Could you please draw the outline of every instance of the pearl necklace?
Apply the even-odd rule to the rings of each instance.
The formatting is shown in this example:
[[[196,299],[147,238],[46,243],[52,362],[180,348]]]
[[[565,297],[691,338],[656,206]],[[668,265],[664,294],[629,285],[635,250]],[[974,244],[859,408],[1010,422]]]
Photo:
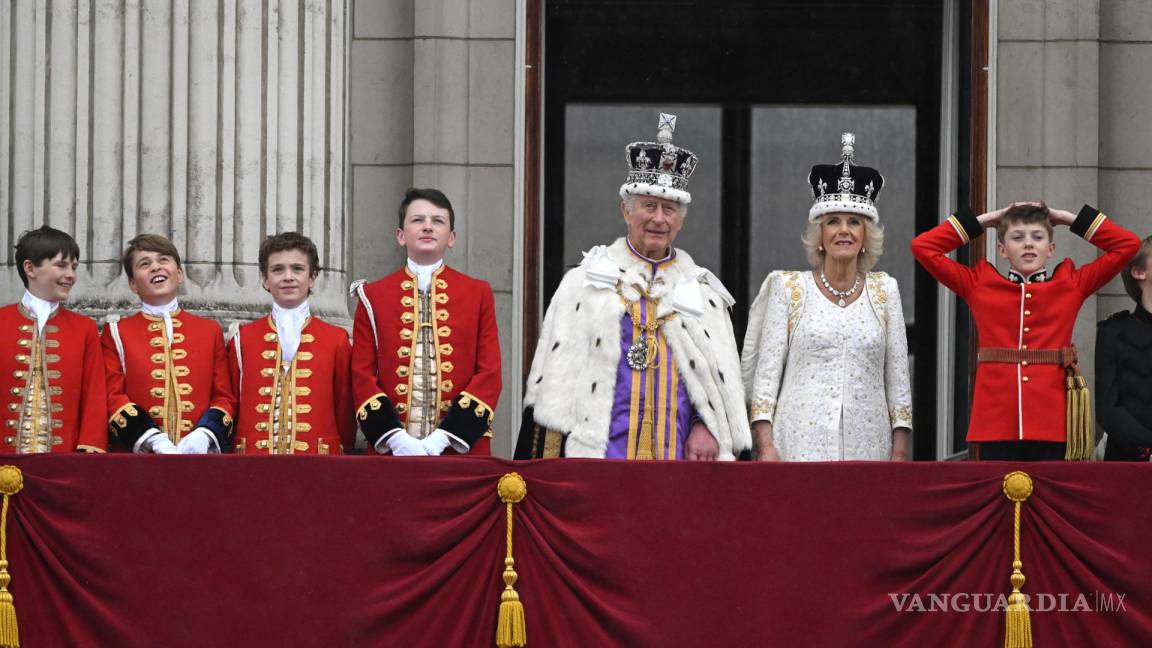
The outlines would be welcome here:
[[[854,284],[848,291],[839,291],[833,288],[827,278],[824,271],[821,269],[820,276],[822,284],[829,293],[838,298],[837,305],[844,309],[847,305],[846,300],[856,293],[860,286],[860,276],[857,272]]]

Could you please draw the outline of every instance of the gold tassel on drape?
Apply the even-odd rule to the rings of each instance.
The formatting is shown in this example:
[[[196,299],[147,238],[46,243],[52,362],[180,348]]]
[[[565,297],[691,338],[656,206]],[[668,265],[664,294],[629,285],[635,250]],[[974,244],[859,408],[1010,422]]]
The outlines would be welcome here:
[[[1006,497],[1014,503],[1014,558],[1010,580],[1012,587],[1006,612],[1005,648],[1033,648],[1032,638],[1028,606],[1021,588],[1025,582],[1025,577],[1022,572],[1022,565],[1020,551],[1020,532],[1022,504],[1033,492],[1033,484],[1031,479],[1025,472],[1015,471],[1004,476],[1003,491]]]
[[[9,498],[19,492],[23,486],[22,472],[13,465],[0,466],[0,492],[3,496],[3,501],[0,507],[0,648],[20,648],[17,618],[12,596],[8,589],[10,578],[8,571],[7,550],[7,518],[9,507]]]
[[[496,647],[501,648],[519,648],[526,645],[526,636],[525,615],[523,605],[514,587],[518,577],[514,569],[513,546],[513,506],[524,499],[527,491],[524,479],[518,473],[512,472],[504,475],[498,482],[498,495],[506,507],[506,554],[503,578],[505,585],[501,598],[496,636]]]

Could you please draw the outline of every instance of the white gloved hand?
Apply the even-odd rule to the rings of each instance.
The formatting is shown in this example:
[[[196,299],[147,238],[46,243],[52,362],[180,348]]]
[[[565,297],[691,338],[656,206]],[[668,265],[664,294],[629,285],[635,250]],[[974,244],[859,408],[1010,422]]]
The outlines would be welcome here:
[[[214,436],[207,428],[199,427],[194,430],[180,440],[176,447],[180,454],[207,454],[212,451],[215,444]]]
[[[443,430],[438,428],[422,440],[421,443],[429,456],[440,456],[451,443],[448,434]]]
[[[159,431],[145,440],[142,445],[150,452],[154,454],[178,454],[177,446],[169,439],[167,435]]]
[[[421,442],[402,430],[397,431],[386,438],[385,443],[393,455],[398,456],[426,456],[429,454],[425,447]]]

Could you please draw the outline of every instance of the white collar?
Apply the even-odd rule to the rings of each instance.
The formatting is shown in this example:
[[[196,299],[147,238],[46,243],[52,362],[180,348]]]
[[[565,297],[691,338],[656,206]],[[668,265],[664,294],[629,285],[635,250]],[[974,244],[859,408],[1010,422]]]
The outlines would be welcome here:
[[[159,305],[153,305],[146,303],[141,303],[141,309],[143,313],[155,317],[162,317],[166,315],[170,316],[173,313],[179,308],[178,298],[175,298],[168,303]]]
[[[432,274],[444,264],[443,258],[429,265],[422,265],[417,263],[409,257],[407,263],[408,268],[415,274],[418,280],[419,289],[423,291],[427,290],[431,283]]]
[[[178,298],[173,298],[169,303],[158,305],[152,305],[145,302],[141,303],[141,311],[146,315],[154,317],[161,317],[165,323],[165,334],[170,345],[173,340],[173,333],[172,314],[179,309]]]
[[[308,300],[306,300],[298,306],[294,308],[284,308],[274,302],[272,306],[272,315],[274,320],[278,323],[282,321],[297,322],[301,323],[310,316],[310,309]]]
[[[48,319],[52,313],[56,311],[59,306],[59,302],[55,302],[42,299],[25,290],[24,294],[21,301],[25,308],[35,316],[37,321],[38,331],[42,331]]]
[[[298,350],[303,328],[310,315],[309,303],[306,299],[302,304],[294,308],[284,308],[273,302],[272,315],[280,341],[281,353],[281,362],[290,363],[294,358]]]

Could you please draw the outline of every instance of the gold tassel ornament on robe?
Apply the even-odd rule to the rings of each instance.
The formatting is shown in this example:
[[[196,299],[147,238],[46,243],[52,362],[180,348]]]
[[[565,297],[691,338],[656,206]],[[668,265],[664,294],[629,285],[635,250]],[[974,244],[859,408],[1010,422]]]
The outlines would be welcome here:
[[[1014,558],[1010,580],[1012,587],[1007,606],[1004,648],[1029,648],[1033,646],[1029,612],[1025,596],[1021,591],[1026,579],[1022,572],[1022,564],[1020,552],[1020,533],[1022,504],[1033,492],[1033,484],[1030,476],[1021,471],[1015,471],[1004,476],[1003,491],[1006,497],[1014,503]]]
[[[512,472],[502,476],[498,483],[498,495],[506,507],[506,554],[503,578],[505,585],[501,598],[496,636],[496,647],[501,648],[520,648],[526,645],[526,629],[524,607],[514,586],[518,576],[514,569],[513,546],[513,535],[514,505],[522,501],[527,493],[526,483],[518,473]]]
[[[22,472],[13,465],[0,466],[0,492],[3,496],[3,501],[0,507],[0,648],[20,648],[17,618],[12,595],[7,589],[11,579],[8,571],[7,550],[7,519],[10,497],[19,492],[23,486]]]

